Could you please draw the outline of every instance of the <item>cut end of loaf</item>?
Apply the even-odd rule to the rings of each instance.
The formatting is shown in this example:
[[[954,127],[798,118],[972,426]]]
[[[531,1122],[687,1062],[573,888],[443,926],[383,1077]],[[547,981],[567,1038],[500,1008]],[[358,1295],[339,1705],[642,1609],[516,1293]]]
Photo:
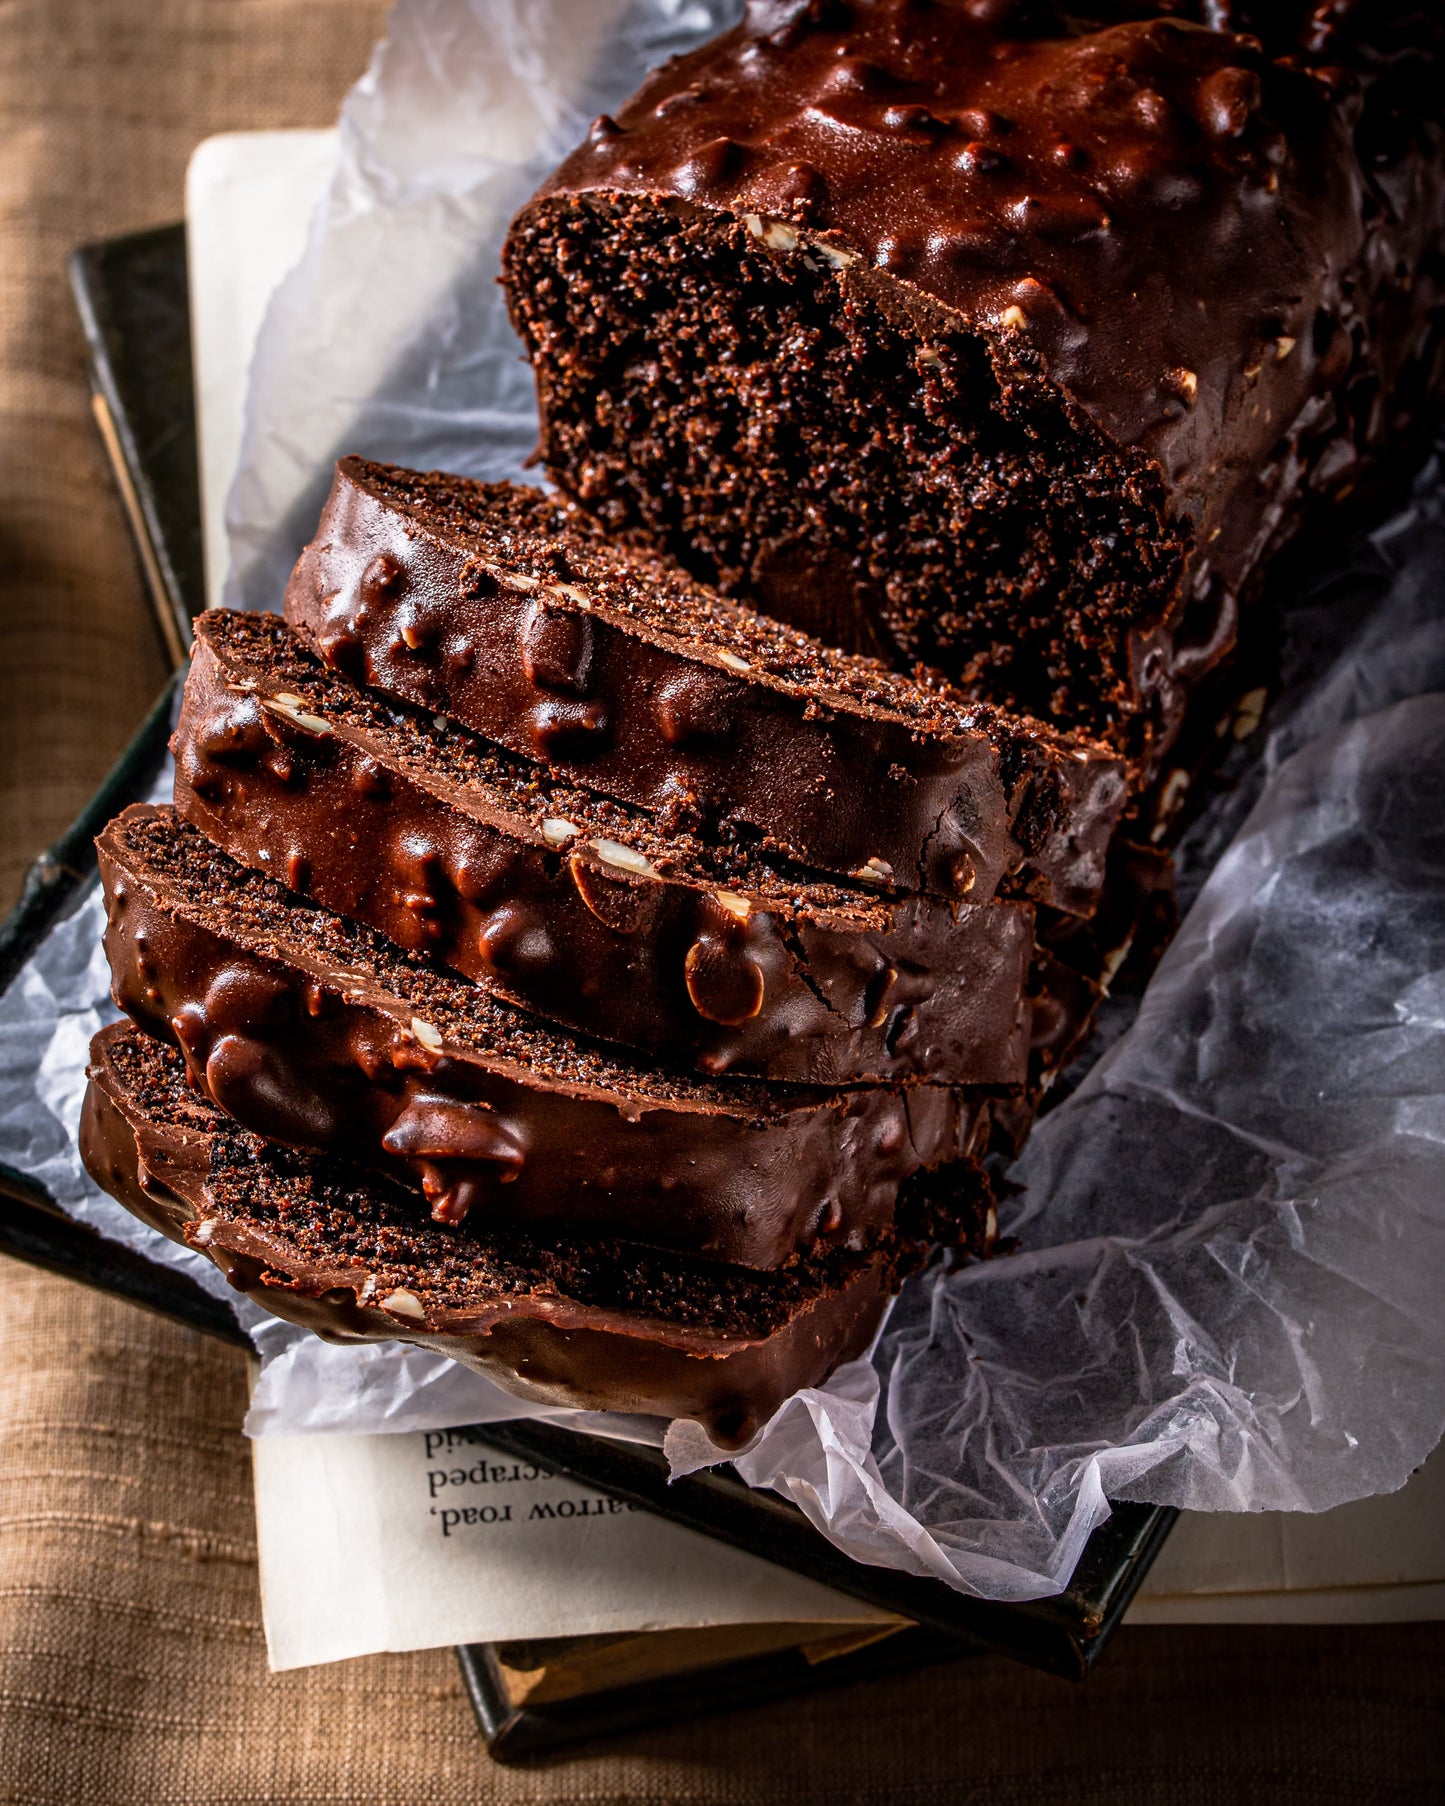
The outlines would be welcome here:
[[[906,304],[811,248],[805,232],[774,245],[746,219],[615,194],[545,198],[520,217],[507,251],[514,312],[540,374],[546,464],[553,477],[613,534],[667,551],[700,577],[826,639],[906,667],[921,660],[995,703],[1129,743],[1133,687],[1127,631],[1159,618],[1172,595],[1186,545],[1166,518],[1162,486],[1143,458],[1117,451],[1044,379],[1022,333],[982,333],[920,296]]]

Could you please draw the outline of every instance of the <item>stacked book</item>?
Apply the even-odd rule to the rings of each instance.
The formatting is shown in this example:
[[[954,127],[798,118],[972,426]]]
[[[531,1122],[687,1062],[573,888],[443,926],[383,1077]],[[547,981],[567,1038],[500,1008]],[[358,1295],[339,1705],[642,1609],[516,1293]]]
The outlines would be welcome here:
[[[272,1309],[340,1339],[400,1337],[447,1352],[535,1399],[698,1419],[721,1447],[744,1444],[782,1401],[867,1345],[898,1282],[936,1247],[982,1256],[996,1231],[990,1163],[1018,1148],[1049,1079],[1079,1039],[1135,925],[1143,841],[1164,835],[1216,725],[1202,680],[1226,659],[1266,561],[1320,498],[1344,500],[1385,452],[1418,439],[1439,374],[1441,145],[1410,83],[1438,65],[1439,31],[1417,23],[1399,55],[1355,17],[1252,36],[1109,8],[1102,25],[1023,6],[756,4],[735,31],[659,72],[615,119],[606,116],[514,225],[504,261],[513,314],[538,375],[543,457],[560,497],[346,459],[278,616],[203,617],[186,692],[173,808],[127,811],[101,838],[115,994],[130,1020],[98,1038],[84,1132],[90,1170],[148,1221],[201,1250]]]

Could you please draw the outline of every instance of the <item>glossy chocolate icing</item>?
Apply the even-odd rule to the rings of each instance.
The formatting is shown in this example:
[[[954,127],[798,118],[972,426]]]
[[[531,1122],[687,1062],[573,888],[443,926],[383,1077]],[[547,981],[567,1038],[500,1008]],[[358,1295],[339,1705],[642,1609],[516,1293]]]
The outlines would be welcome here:
[[[537,1244],[426,1224],[424,1200],[399,1184],[316,1156],[290,1155],[236,1128],[186,1088],[181,1059],[123,1023],[96,1036],[79,1140],[85,1164],[96,1181],[152,1227],[212,1259],[232,1285],[266,1309],[337,1343],[400,1340],[427,1347],[480,1371],[517,1396],[563,1405],[698,1419],[721,1446],[739,1446],[784,1400],[867,1347],[900,1272],[917,1255],[904,1246],[884,1246],[817,1275],[757,1276],[674,1259],[666,1272],[625,1249],[596,1246],[571,1263]]]
[[[328,671],[275,616],[210,614],[200,617],[176,738],[176,809],[216,845],[329,908],[356,918],[557,1022],[713,1074],[730,1071],[811,1084],[922,1078],[936,1083],[1017,1086],[1027,1079],[1033,910],[1025,903],[954,904],[818,883],[740,848],[709,848],[685,835],[666,836],[642,814],[546,779],[546,771],[354,686]]]
[[[938,1086],[835,1091],[692,1079],[643,1069],[539,1023],[368,930],[294,898],[271,879],[238,866],[170,812],[136,806],[115,820],[97,843],[108,911],[105,941],[117,1004],[148,1032],[180,1045],[193,1081],[220,1109],[258,1134],[388,1169],[421,1184],[437,1220],[535,1226],[580,1239],[612,1237],[770,1269],[811,1248],[858,1247],[888,1229],[901,1183],[923,1170],[980,1154],[988,1140],[989,1101]],[[955,1176],[961,1191],[979,1177],[966,1165]]]
[[[989,900],[1012,873],[1029,896],[1079,914],[1091,908],[1125,792],[1118,759],[1094,745],[911,683],[725,603],[663,564],[610,546],[535,493],[395,470],[353,458],[342,459],[315,538],[298,563],[286,595],[286,618],[335,670],[449,717],[587,787],[712,832],[735,830],[811,867],[950,899]],[[702,638],[667,629],[685,614],[706,626]],[[783,677],[761,668],[770,656]]]
[[[1116,652],[1117,708],[1145,775],[1177,728],[1187,687],[1232,645],[1240,590],[1296,522],[1308,491],[1345,496],[1373,456],[1418,428],[1440,386],[1445,182],[1440,103],[1445,12],[1414,0],[1252,5],[1233,0],[1100,1],[1078,10],[1024,0],[753,0],[738,28],[656,71],[616,118],[602,118],[516,222],[510,251],[514,311],[538,370],[544,457],[557,481],[606,515],[619,493],[579,449],[564,454],[548,410],[575,341],[530,305],[525,240],[575,209],[635,199],[678,219],[727,221],[758,259],[808,260],[844,310],[879,309],[919,346],[914,383],[926,382],[950,334],[977,335],[1004,395],[1043,383],[1074,422],[1084,458],[1090,444],[1113,447],[1159,503],[1157,533],[1181,536],[1177,577],[1143,601]],[[858,604],[882,645],[965,672],[980,647],[949,641],[947,623],[902,613],[859,578]],[[803,624],[851,612],[826,590],[850,585],[860,547],[838,545],[794,587]],[[581,261],[565,272],[568,286],[587,280]]]

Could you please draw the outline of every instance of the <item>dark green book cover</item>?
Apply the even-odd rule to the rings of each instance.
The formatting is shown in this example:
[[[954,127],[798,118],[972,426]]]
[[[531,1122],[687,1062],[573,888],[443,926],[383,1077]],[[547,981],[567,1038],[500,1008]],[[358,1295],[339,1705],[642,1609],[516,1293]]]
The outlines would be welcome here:
[[[176,225],[79,248],[69,261],[72,285],[88,346],[94,414],[120,491],[163,639],[173,664],[179,667],[190,644],[190,618],[206,607],[185,227]]]

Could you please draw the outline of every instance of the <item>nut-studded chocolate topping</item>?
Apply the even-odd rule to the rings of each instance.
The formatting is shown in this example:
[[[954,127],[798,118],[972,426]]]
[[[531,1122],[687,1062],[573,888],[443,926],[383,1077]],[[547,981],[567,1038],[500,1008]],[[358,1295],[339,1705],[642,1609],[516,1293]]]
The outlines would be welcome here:
[[[749,846],[709,846],[683,833],[667,834],[642,813],[548,778],[548,773],[457,727],[357,688],[330,671],[276,617],[218,613],[201,616],[176,739],[178,812],[231,856],[489,986],[500,995],[582,1031],[715,1074],[730,1071],[811,1084],[904,1079],[950,1084],[1019,1085],[1027,1078],[1030,1005],[1026,993],[1034,911],[1019,901],[950,905],[865,884],[834,885],[771,863]]]
[[[1419,430],[1440,380],[1445,154],[1439,97],[1445,77],[1445,12],[1410,0],[1325,6],[1108,0],[1078,10],[1033,0],[756,0],[736,29],[658,70],[615,118],[604,118],[516,221],[506,255],[513,310],[537,368],[544,460],[556,480],[613,530],[662,546],[731,592],[751,593],[773,612],[906,661],[922,656],[992,696],[1113,734],[1147,771],[1177,727],[1187,685],[1231,646],[1240,589],[1295,522],[1307,491],[1346,495],[1373,454]]]
[[[1105,848],[1125,798],[1120,762],[1102,748],[894,674],[722,600],[663,562],[613,546],[535,491],[406,471],[344,458],[316,534],[287,587],[286,618],[337,671],[455,719],[581,785],[658,812],[665,821],[739,835],[825,872],[948,899],[989,900],[1004,880],[1059,908],[1087,914],[1102,880]]]
[[[136,806],[112,823],[98,843],[107,903],[106,945],[117,1003],[148,1032],[180,1045],[195,1084],[236,1122],[287,1145],[336,1152],[420,1182],[436,1220],[536,1226],[579,1239],[610,1237],[770,1269],[813,1247],[860,1247],[890,1227],[900,1183],[922,1171],[984,1152],[990,1105],[944,1087],[832,1091],[693,1079],[646,1069],[548,1028],[365,928],[293,897],[273,880],[238,865],[171,812]]]
[[[457,1228],[429,1224],[421,1197],[382,1175],[286,1149],[248,1134],[188,1089],[180,1056],[124,1023],[95,1037],[80,1148],[91,1176],[152,1227],[209,1257],[234,1286],[268,1310],[340,1343],[398,1339],[422,1345],[483,1372],[518,1396],[577,1407],[697,1418],[720,1446],[739,1446],[793,1393],[866,1348],[901,1273],[920,1256],[908,1242],[887,1242],[864,1256],[841,1254],[779,1274],[765,1274],[605,1243],[564,1244],[495,1232],[473,1221]],[[981,1248],[982,1209],[970,1237]]]

